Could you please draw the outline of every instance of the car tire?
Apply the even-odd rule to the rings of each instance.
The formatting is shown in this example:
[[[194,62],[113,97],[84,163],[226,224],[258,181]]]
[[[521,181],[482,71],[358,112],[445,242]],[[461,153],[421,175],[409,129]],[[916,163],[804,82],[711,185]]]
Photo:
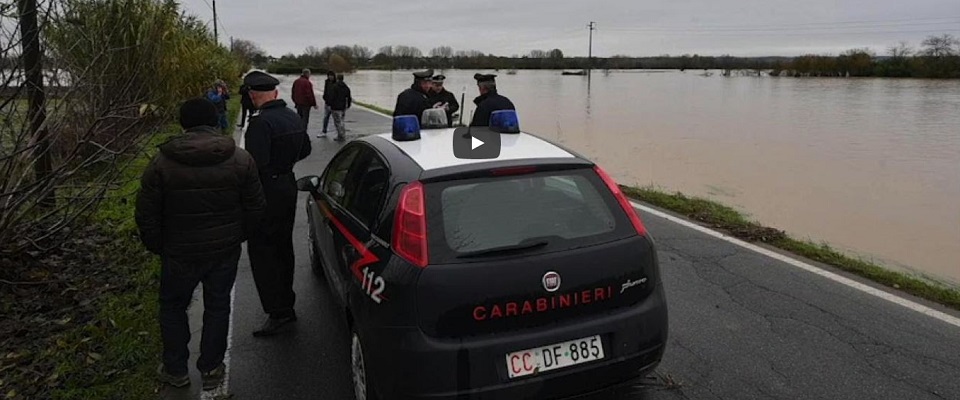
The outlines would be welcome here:
[[[350,368],[354,391],[355,400],[377,400],[378,398],[371,385],[368,379],[367,358],[364,349],[362,345],[362,341],[356,327],[352,327],[351,332],[351,339]]]

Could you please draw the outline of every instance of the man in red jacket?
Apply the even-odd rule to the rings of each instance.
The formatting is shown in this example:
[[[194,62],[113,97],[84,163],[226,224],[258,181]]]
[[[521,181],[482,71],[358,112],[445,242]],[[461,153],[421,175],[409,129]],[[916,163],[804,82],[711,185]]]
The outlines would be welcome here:
[[[318,107],[312,83],[310,80],[311,71],[308,69],[303,69],[301,77],[296,80],[293,84],[292,91],[292,99],[295,105],[296,109],[304,124],[305,129],[309,129],[309,125],[310,108],[318,109]]]

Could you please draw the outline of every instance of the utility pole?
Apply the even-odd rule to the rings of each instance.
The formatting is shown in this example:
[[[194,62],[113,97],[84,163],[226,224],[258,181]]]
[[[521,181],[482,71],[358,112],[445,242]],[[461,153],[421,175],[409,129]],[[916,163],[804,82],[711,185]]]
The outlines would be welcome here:
[[[589,42],[588,65],[588,69],[587,67],[588,72],[592,70],[592,34],[595,29],[595,25],[596,23],[591,21],[588,25],[589,31]]]
[[[212,0],[213,22],[214,26],[214,30],[215,40],[218,44],[219,46],[218,33],[218,23],[216,7],[216,0]]]

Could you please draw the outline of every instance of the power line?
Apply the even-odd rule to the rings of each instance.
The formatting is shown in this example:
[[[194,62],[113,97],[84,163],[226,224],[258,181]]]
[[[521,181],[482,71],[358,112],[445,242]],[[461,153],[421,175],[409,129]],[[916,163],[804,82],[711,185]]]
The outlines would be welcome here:
[[[745,32],[728,32],[694,31],[661,32],[671,35],[701,35],[724,36],[756,36],[760,35],[765,36],[812,36],[829,35],[833,36],[844,35],[861,35],[884,34],[928,33],[939,33],[956,31],[960,31],[957,27],[952,29],[922,30],[899,30],[877,31],[843,32],[771,32],[767,33]],[[650,34],[654,32],[642,31],[617,31],[622,33],[645,34]]]
[[[913,27],[930,26],[938,26],[949,27],[956,26],[957,22],[940,22],[936,23],[916,23],[911,26],[903,26],[903,24],[891,24],[868,26],[811,27],[807,28],[795,27],[781,27],[761,28],[757,27],[749,28],[738,28],[720,29],[704,28],[695,26],[686,28],[677,27],[673,28],[639,27],[633,28],[608,28],[609,31],[622,32],[755,32],[810,31],[837,31],[837,33],[842,33],[846,30],[854,30],[875,29],[895,27],[909,28]]]
[[[691,25],[701,29],[718,29],[731,28],[737,30],[772,27],[781,28],[812,26],[814,27],[836,25],[840,26],[861,25],[890,26],[914,24],[918,25],[935,24],[944,24],[953,23],[960,20],[960,16],[952,16],[950,17],[922,18],[885,20],[859,21],[834,21],[795,23],[760,24],[752,25],[715,25],[697,22],[691,22]],[[651,25],[641,29],[688,29],[688,27],[676,26],[661,26]],[[628,27],[613,27],[612,29],[640,29],[642,28]]]

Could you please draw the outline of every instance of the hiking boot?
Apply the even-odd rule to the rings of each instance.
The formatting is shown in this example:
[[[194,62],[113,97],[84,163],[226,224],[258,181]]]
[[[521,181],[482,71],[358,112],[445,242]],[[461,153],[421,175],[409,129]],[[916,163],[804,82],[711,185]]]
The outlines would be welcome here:
[[[167,373],[164,365],[161,363],[158,367],[157,371],[158,375],[158,380],[163,383],[165,383],[178,388],[185,387],[191,383],[188,373],[181,376],[177,376]]]
[[[282,327],[297,320],[296,314],[291,316],[278,318],[268,318],[264,323],[259,330],[253,332],[254,337],[261,337],[274,335],[278,333]]]
[[[201,372],[202,384],[202,390],[211,390],[215,389],[221,385],[225,376],[225,365],[226,364],[222,363],[213,370],[208,372]]]
[[[334,139],[334,140],[338,142],[342,142],[345,141],[345,137],[341,136],[339,136]]]
[[[326,133],[322,133],[320,134],[316,134],[317,138],[326,138],[327,136],[327,134]]]

